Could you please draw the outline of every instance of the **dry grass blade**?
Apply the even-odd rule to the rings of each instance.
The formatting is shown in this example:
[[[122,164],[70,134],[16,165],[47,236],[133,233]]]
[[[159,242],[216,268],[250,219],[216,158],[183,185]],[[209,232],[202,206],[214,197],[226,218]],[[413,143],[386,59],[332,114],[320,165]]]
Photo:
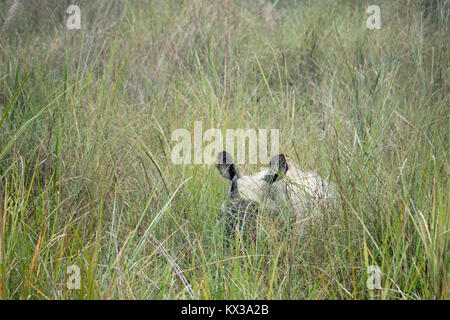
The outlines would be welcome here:
[[[194,293],[191,286],[188,281],[184,275],[184,273],[175,261],[170,255],[160,241],[157,239],[151,234],[149,234],[150,239],[153,243],[157,251],[168,260],[171,265],[175,271],[175,275],[177,275],[178,276],[188,292],[191,298],[191,299],[195,299]]]
[[[23,6],[19,0],[14,0],[13,4],[11,6],[8,11],[6,18],[1,29],[0,34],[5,32],[12,23],[18,14],[21,8],[22,10]]]

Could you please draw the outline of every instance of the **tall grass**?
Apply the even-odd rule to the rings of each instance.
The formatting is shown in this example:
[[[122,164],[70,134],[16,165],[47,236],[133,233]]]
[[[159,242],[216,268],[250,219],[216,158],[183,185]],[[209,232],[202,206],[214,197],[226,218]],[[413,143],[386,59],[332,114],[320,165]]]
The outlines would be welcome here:
[[[367,30],[367,1],[210,1],[78,1],[82,12],[81,30],[66,30],[64,1],[25,1],[14,19],[7,19],[13,0],[0,3],[1,16],[8,23],[0,37],[0,299],[449,299],[449,94],[448,1],[398,2],[380,1],[382,30]],[[192,129],[194,121],[202,121],[205,128],[279,128],[283,150],[306,170],[315,170],[336,183],[343,210],[325,212],[319,221],[309,224],[306,236],[300,238],[287,222],[261,219],[256,242],[239,241],[227,248],[216,220],[228,186],[212,165],[176,165],[171,162],[171,132],[178,128]],[[381,289],[369,290],[366,284],[369,265],[380,266]],[[71,264],[81,268],[81,289],[67,289]],[[242,169],[251,173],[258,168],[248,165]]]

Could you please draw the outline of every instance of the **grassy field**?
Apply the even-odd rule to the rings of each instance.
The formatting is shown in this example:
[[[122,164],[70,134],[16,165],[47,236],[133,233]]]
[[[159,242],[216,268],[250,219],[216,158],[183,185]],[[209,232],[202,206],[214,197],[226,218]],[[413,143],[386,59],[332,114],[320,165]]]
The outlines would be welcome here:
[[[47,0],[43,1],[1,1],[0,68],[0,299],[450,299],[449,214],[449,150],[450,118],[448,1],[255,1],[175,1],[76,1],[81,9],[81,30],[66,29],[66,1]],[[192,130],[195,121],[202,121],[203,129],[279,128],[281,148],[305,170],[314,170],[336,183],[343,210],[330,210],[309,226],[307,235],[300,239],[291,225],[261,219],[256,242],[238,241],[235,246],[226,247],[216,221],[222,202],[226,199],[229,182],[221,177],[214,165],[175,165],[171,160],[173,130],[181,128]],[[381,9],[381,30],[369,30],[366,25],[368,5],[377,3]],[[380,267],[381,289],[368,290],[367,281],[371,264]],[[69,289],[66,283],[73,280],[72,264],[80,268],[80,289]],[[243,165],[245,172],[254,172],[261,166]]]

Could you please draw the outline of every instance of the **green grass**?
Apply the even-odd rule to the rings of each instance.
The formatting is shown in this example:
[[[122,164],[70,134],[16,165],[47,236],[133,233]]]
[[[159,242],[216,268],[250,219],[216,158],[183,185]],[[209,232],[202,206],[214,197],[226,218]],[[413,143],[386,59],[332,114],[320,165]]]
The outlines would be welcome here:
[[[64,2],[47,0],[37,9],[25,2],[0,37],[0,299],[449,299],[449,136],[450,132],[448,0],[424,12],[433,1],[409,1],[409,5],[380,0],[382,30],[367,30],[367,1],[275,1],[271,11],[256,1],[80,1],[82,30],[65,29]],[[203,121],[204,128],[279,128],[282,150],[306,170],[315,170],[336,183],[343,210],[325,212],[301,239],[288,223],[262,219],[255,242],[237,241],[235,246],[226,247],[216,222],[221,203],[225,200],[228,184],[212,165],[174,165],[171,161],[171,132],[178,128],[193,129],[194,121]],[[378,265],[381,270],[381,290],[367,290],[368,265]],[[70,275],[66,271],[71,264],[81,268],[81,289],[69,290],[66,285]],[[0,3],[2,20],[6,16],[12,0]],[[254,172],[258,166],[243,166],[247,172]]]

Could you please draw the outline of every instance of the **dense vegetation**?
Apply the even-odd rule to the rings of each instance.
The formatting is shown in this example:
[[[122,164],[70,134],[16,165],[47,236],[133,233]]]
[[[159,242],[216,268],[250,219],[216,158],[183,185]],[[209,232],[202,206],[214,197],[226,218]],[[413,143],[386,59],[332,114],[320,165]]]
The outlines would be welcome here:
[[[375,1],[381,8],[381,30],[371,30],[366,27],[368,1],[237,1],[173,1],[77,1],[81,9],[81,30],[66,29],[66,9],[69,2],[52,0],[38,1],[0,1],[1,26],[0,45],[0,298],[11,299],[190,299],[449,299],[449,251],[449,60],[448,1]],[[223,236],[216,223],[221,204],[225,200],[229,183],[220,176],[213,165],[173,165],[171,133],[178,128],[192,129],[195,121],[202,121],[203,128],[279,128],[282,150],[306,170],[314,170],[336,183],[343,210],[322,213],[301,238],[289,222],[261,219],[255,242],[237,240],[236,246],[223,246]],[[367,289],[368,266],[377,265],[381,271],[381,289]],[[67,287],[71,264],[81,269],[81,288],[73,291]],[[246,172],[255,172],[259,166],[242,166]]]

